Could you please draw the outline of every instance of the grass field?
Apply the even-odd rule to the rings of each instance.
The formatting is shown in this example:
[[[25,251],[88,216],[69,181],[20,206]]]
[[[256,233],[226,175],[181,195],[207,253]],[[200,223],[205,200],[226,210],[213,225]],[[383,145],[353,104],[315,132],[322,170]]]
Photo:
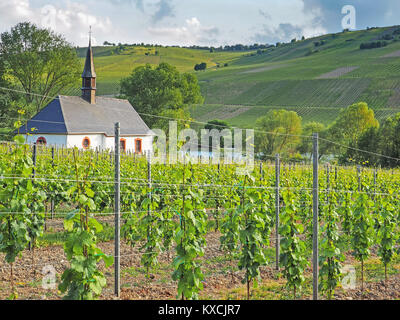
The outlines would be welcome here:
[[[182,72],[193,72],[194,65],[201,62],[206,62],[208,67],[206,71],[196,73],[198,77],[205,100],[205,105],[192,109],[192,116],[199,121],[206,121],[216,118],[224,119],[234,126],[251,127],[257,118],[263,115],[270,109],[284,108],[296,111],[306,121],[318,121],[328,124],[335,118],[340,109],[359,101],[365,101],[374,109],[379,119],[400,111],[400,35],[392,33],[400,26],[388,27],[327,35],[270,48],[260,54],[256,52],[217,52],[211,53],[207,50],[200,50],[171,47],[127,47],[125,51],[115,54],[116,47],[94,47],[96,70],[98,77],[98,95],[110,95],[119,93],[119,81],[130,74],[133,68],[147,63],[154,64],[166,62],[176,66]],[[386,35],[394,35],[386,47],[364,50],[360,50],[360,44],[379,40]],[[85,53],[85,47],[78,50],[83,64]],[[226,67],[222,67],[226,63],[230,64]]]
[[[119,93],[119,83],[121,79],[130,75],[134,68],[144,65],[148,63],[154,65],[164,62],[168,63],[177,67],[180,72],[194,72],[194,66],[202,62],[206,62],[209,68],[215,68],[219,64],[223,65],[226,63],[230,63],[240,57],[244,53],[232,52],[225,52],[211,53],[205,50],[188,49],[173,47],[151,47],[127,46],[125,50],[116,55],[116,47],[110,46],[105,47],[94,47],[93,51],[97,76],[97,86],[99,95],[110,95]],[[78,54],[83,66],[86,54],[86,48],[78,48]],[[73,90],[67,94],[79,94],[79,91]]]

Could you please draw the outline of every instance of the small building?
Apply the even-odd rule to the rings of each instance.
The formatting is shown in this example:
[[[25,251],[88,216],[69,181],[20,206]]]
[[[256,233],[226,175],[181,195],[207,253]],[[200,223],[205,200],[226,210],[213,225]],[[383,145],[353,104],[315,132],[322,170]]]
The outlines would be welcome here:
[[[127,100],[96,96],[96,75],[94,67],[93,54],[90,39],[82,78],[82,96],[67,96],[59,95],[23,126],[19,129],[19,133],[25,135],[27,143],[35,143],[45,145],[70,148],[75,147],[82,149],[114,149],[115,139],[115,123],[120,122],[120,146],[122,150],[140,154],[152,152],[152,147],[154,134],[148,127],[134,108]]]

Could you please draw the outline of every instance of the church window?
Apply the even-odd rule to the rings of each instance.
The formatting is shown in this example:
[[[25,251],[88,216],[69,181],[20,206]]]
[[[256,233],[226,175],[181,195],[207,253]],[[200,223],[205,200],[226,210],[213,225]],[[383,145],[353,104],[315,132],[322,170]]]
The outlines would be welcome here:
[[[90,146],[90,139],[87,137],[85,137],[82,142],[82,145],[84,149],[88,149]]]

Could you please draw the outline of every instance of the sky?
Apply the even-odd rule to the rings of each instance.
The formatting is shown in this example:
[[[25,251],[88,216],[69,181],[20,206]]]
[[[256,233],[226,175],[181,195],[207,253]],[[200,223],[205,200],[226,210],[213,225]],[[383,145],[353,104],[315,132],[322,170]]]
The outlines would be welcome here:
[[[50,28],[56,32],[64,35],[67,40],[76,46],[87,46],[90,26],[92,27],[92,40],[95,45],[101,45],[105,41],[116,43],[144,43],[189,46],[193,45],[218,47],[222,45],[287,42],[294,38],[311,37],[343,30],[342,20],[348,12],[342,13],[342,8],[348,4],[355,8],[355,29],[379,26],[390,26],[400,24],[400,0],[394,0],[188,0],[61,0],[57,1],[45,0],[0,0],[0,32],[8,31],[19,22],[30,21],[42,27]]]

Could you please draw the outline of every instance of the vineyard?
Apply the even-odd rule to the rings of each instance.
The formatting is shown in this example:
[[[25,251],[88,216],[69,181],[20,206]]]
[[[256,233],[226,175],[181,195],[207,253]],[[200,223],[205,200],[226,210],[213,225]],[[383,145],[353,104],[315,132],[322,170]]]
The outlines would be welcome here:
[[[316,227],[313,223],[316,199],[313,184],[313,166],[303,162],[292,162],[272,157],[270,162],[258,162],[252,172],[245,172],[233,164],[198,164],[187,160],[177,164],[152,163],[151,158],[132,154],[120,154],[120,179],[116,203],[115,178],[115,156],[113,152],[93,150],[64,149],[27,146],[17,136],[14,143],[5,143],[0,146],[0,299],[39,299],[47,297],[53,299],[113,299],[115,284],[121,281],[122,299],[194,299],[203,298],[226,299],[311,299],[311,283],[317,280],[320,299],[346,298],[346,280],[352,275],[344,270],[350,266],[354,269],[355,287],[348,290],[368,297],[369,271],[373,260],[375,271],[384,287],[398,275],[399,212],[400,199],[397,191],[400,185],[398,171],[361,167],[335,167],[320,163],[318,178],[318,238],[313,237]],[[313,248],[317,239],[319,243],[317,279],[312,279],[313,265]],[[116,242],[114,225],[116,210],[121,214],[120,241]],[[281,286],[269,295],[262,292],[268,282],[275,281]],[[122,268],[116,272],[113,266],[117,261]]]

